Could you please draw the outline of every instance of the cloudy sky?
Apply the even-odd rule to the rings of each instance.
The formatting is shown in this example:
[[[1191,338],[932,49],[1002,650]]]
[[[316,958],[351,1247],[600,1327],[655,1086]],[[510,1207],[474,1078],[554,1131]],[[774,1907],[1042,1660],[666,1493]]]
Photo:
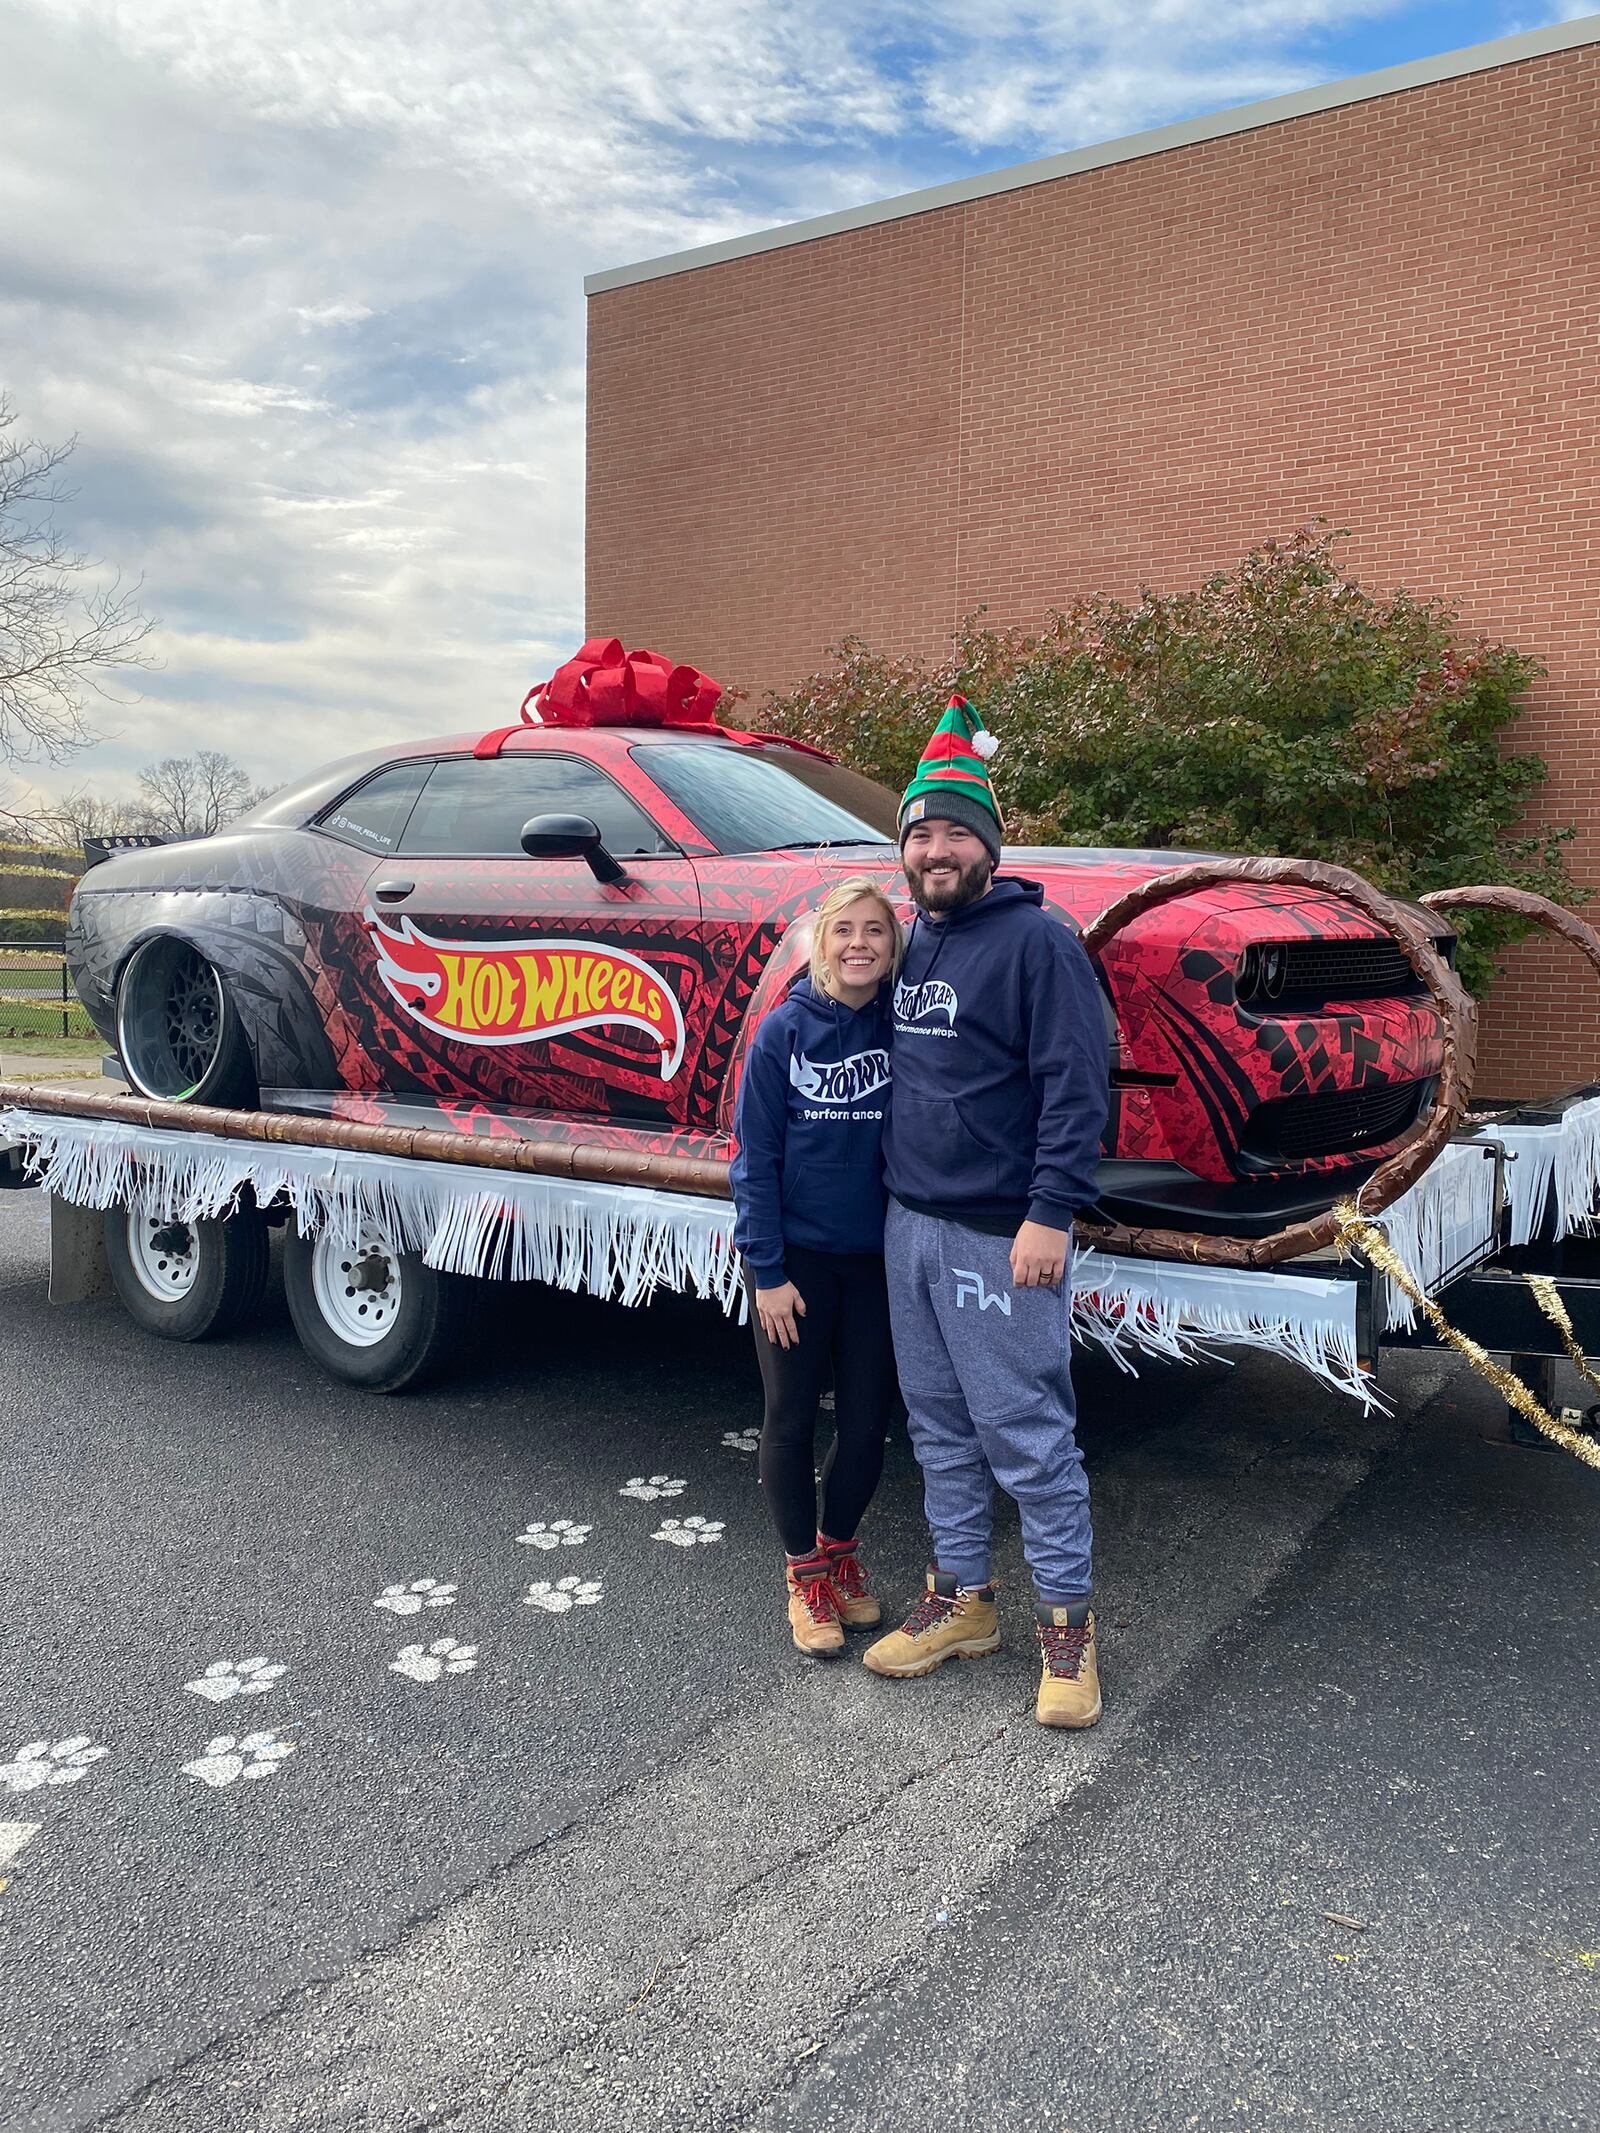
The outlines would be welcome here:
[[[368,742],[514,718],[521,695],[581,638],[583,274],[1581,15],[1593,5],[1411,4],[1411,0],[862,0],[76,0],[0,0],[0,54],[8,89],[0,147],[0,379],[33,434],[80,437],[67,527],[84,547],[143,580],[162,668],[103,723],[117,729],[66,772],[33,772],[44,791],[83,779],[116,791],[152,756],[221,745],[269,780]]]

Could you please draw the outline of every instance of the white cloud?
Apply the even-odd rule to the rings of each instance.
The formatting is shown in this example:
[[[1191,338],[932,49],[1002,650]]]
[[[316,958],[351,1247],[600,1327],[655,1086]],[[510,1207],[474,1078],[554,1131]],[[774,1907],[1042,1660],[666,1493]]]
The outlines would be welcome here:
[[[372,310],[364,304],[346,299],[305,306],[292,307],[292,314],[308,326],[358,323],[373,316]]]

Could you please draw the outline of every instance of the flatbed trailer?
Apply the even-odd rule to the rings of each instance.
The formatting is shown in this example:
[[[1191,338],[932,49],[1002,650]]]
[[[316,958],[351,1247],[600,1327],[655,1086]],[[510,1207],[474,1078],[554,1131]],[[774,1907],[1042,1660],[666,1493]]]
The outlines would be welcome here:
[[[312,1358],[341,1381],[379,1391],[400,1391],[448,1368],[484,1281],[534,1280],[639,1306],[662,1290],[696,1295],[741,1316],[745,1307],[724,1161],[662,1157],[648,1185],[621,1170],[602,1140],[535,1147],[417,1131],[376,1152],[346,1127],[297,1115],[189,1108],[0,1084],[0,1185],[43,1188],[51,1200],[50,1299],[65,1306],[114,1292],[148,1333],[177,1340],[217,1339],[249,1322],[264,1295],[270,1230],[285,1230],[285,1280],[294,1326]],[[1504,1358],[1547,1408],[1568,1339],[1539,1302],[1530,1274],[1553,1282],[1580,1348],[1600,1346],[1600,1083],[1538,1105],[1475,1111],[1405,1194],[1375,1218],[1393,1252],[1457,1328]],[[1185,1361],[1251,1347],[1285,1355],[1363,1404],[1383,1404],[1376,1374],[1384,1348],[1434,1345],[1437,1336],[1392,1279],[1360,1251],[1325,1247],[1262,1269],[1189,1263],[1086,1247],[1073,1257],[1074,1330],[1132,1371],[1143,1356]]]

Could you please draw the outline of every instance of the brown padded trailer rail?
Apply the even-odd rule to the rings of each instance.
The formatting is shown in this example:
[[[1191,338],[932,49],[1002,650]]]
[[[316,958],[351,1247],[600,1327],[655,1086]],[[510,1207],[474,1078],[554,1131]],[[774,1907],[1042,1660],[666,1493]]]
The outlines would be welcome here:
[[[1600,973],[1600,933],[1571,911],[1535,892],[1509,885],[1483,885],[1445,889],[1426,893],[1418,900],[1429,909],[1480,909],[1504,912],[1522,917],[1569,941]]]
[[[412,1128],[389,1124],[323,1119],[104,1094],[71,1092],[0,1082],[0,1106],[142,1126],[209,1134],[225,1140],[309,1147],[337,1152],[413,1158],[478,1168],[518,1172],[729,1198],[727,1165],[711,1160],[583,1144],[470,1137],[434,1128]]]
[[[1470,1094],[1475,1061],[1476,1005],[1438,953],[1419,920],[1352,871],[1323,862],[1264,858],[1206,860],[1158,876],[1114,901],[1085,928],[1081,942],[1092,957],[1138,916],[1167,902],[1228,881],[1313,888],[1354,905],[1390,933],[1441,1013],[1443,1058],[1426,1125],[1414,1139],[1380,1165],[1358,1194],[1361,1213],[1371,1215],[1388,1206],[1415,1182],[1456,1131]],[[1239,1269],[1260,1269],[1333,1244],[1342,1225],[1332,1208],[1310,1221],[1298,1222],[1264,1238],[1248,1239],[1095,1221],[1080,1215],[1075,1234],[1104,1251]]]

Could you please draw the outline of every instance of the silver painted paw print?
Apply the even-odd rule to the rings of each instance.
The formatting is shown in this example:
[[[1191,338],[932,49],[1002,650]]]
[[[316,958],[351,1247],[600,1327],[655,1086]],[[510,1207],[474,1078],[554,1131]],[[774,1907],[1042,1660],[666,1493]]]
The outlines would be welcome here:
[[[16,1793],[31,1791],[45,1785],[62,1785],[76,1783],[84,1777],[92,1764],[108,1752],[107,1747],[93,1744],[89,1736],[73,1736],[54,1742],[34,1741],[19,1747],[11,1761],[0,1765],[0,1785]]]
[[[184,1684],[186,1690],[215,1702],[228,1700],[237,1695],[253,1695],[265,1693],[288,1671],[286,1665],[270,1663],[263,1657],[253,1657],[239,1661],[219,1660],[207,1666],[199,1677]]]
[[[652,1540],[684,1548],[717,1543],[724,1533],[725,1521],[709,1520],[697,1514],[684,1519],[666,1518],[651,1536]]]
[[[531,1583],[524,1596],[524,1604],[554,1613],[564,1613],[575,1607],[595,1605],[601,1602],[603,1581],[599,1578],[583,1580],[574,1575],[555,1581],[541,1580]]]
[[[645,1503],[681,1495],[687,1486],[686,1480],[661,1473],[648,1476],[631,1477],[619,1490],[619,1494]]]
[[[739,1453],[754,1454],[759,1450],[760,1436],[760,1427],[748,1427],[740,1430],[723,1432],[721,1439],[722,1446]]]
[[[223,1789],[241,1779],[249,1781],[270,1778],[296,1749],[274,1729],[262,1729],[239,1736],[226,1734],[210,1739],[202,1756],[182,1766],[183,1773],[214,1789]]]
[[[446,1674],[458,1674],[474,1670],[478,1663],[478,1647],[449,1638],[438,1638],[425,1647],[419,1643],[402,1647],[395,1660],[390,1663],[390,1669],[416,1682],[426,1684],[436,1682]]]
[[[386,1586],[373,1603],[374,1607],[402,1616],[414,1615],[426,1608],[435,1609],[454,1605],[458,1586],[424,1576],[408,1584],[397,1583]]]
[[[589,1537],[593,1527],[564,1518],[547,1521],[532,1521],[518,1537],[519,1544],[543,1550],[552,1550],[560,1546],[579,1546]]]

